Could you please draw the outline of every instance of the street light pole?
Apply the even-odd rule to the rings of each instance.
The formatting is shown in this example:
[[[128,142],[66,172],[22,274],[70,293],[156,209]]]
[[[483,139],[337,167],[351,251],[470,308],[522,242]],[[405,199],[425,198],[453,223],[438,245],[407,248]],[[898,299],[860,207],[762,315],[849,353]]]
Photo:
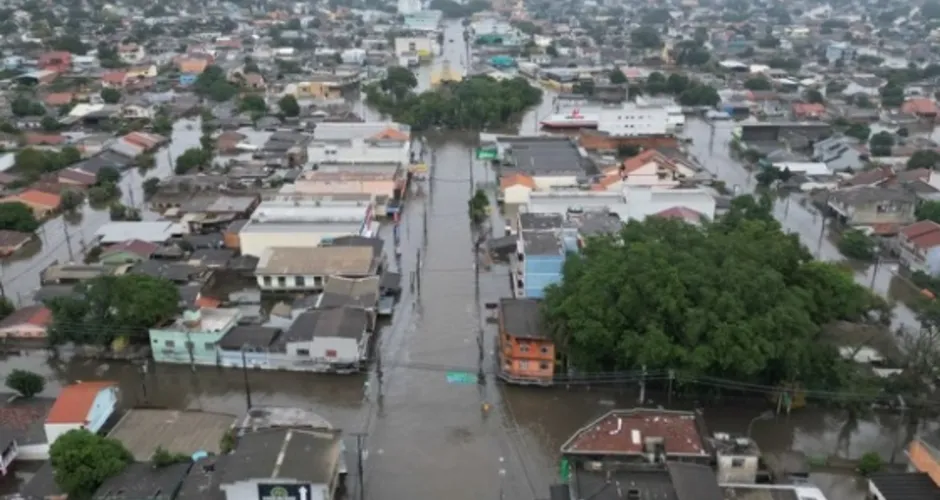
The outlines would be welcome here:
[[[751,437],[752,430],[754,423],[760,420],[772,420],[774,417],[774,413],[768,410],[751,419],[748,425],[746,433],[746,437],[750,439]]]
[[[505,500],[504,493],[504,479],[506,475],[506,469],[502,466],[504,466],[505,461],[504,457],[499,457],[500,468],[498,472],[500,478],[499,491],[499,500]]]

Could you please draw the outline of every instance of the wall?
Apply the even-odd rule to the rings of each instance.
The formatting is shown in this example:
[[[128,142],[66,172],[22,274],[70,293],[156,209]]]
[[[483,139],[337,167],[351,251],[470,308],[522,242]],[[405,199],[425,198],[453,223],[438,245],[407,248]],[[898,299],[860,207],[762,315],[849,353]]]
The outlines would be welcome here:
[[[394,142],[378,144],[367,143],[361,139],[354,139],[349,146],[342,146],[333,144],[313,143],[307,147],[308,160],[312,163],[390,163],[406,165],[410,163],[410,144],[406,142],[400,143]]]
[[[327,237],[336,237],[354,234],[350,232],[332,233],[310,232],[269,232],[253,231],[249,233],[240,233],[240,239],[241,251],[243,255],[261,256],[265,249],[272,247],[314,247],[319,245],[322,240]]]
[[[261,478],[253,480],[220,485],[220,489],[225,492],[225,500],[259,500],[258,483],[268,483],[272,482],[283,483],[292,483],[297,481],[291,479],[278,477],[275,481],[269,478]],[[321,484],[312,484],[310,489],[308,500],[331,500],[332,498],[328,491],[328,486]]]
[[[678,141],[676,137],[669,135],[646,137],[614,137],[595,131],[582,130],[580,134],[579,141],[579,145],[588,150],[597,150],[608,149],[615,150],[622,146],[637,146],[645,149],[663,147],[678,147]]]
[[[309,352],[309,358],[330,363],[343,364],[359,363],[361,356],[359,339],[332,337],[316,337],[310,342],[301,342],[288,344],[288,354],[292,354],[298,358],[305,357],[298,349],[307,349]],[[336,356],[332,357],[327,356],[327,352],[331,350],[336,352]]]
[[[29,324],[22,324],[3,329],[0,329],[0,338],[10,337],[8,338],[42,338],[46,336],[46,328]]]
[[[672,171],[667,169],[664,178],[660,178],[659,173],[659,165],[652,161],[638,169],[627,174],[627,178],[625,182],[628,186],[638,186],[661,187],[669,188],[677,186],[680,182],[677,180],[673,180],[673,175]],[[610,186],[607,190],[612,190]]]
[[[878,212],[876,203],[866,206],[856,206],[848,222],[854,224],[895,223],[905,225],[915,221],[913,204],[886,203],[885,205],[890,210]]]
[[[632,136],[661,135],[666,134],[670,127],[668,123],[668,112],[663,108],[642,108],[633,106],[625,109],[602,109],[599,116],[597,131],[617,136]]]
[[[913,272],[928,272],[927,266],[926,257],[910,244],[908,239],[902,235],[899,235],[899,242],[898,246],[899,252],[899,259],[901,263]]]
[[[539,256],[533,256],[526,254],[524,265],[524,280],[526,297],[533,298],[542,298],[544,295],[544,290],[548,285],[556,283],[560,281],[562,277],[561,273],[565,258],[565,255]]]
[[[324,181],[313,179],[298,179],[295,183],[295,192],[299,193],[320,194],[329,194],[360,193],[393,197],[396,185],[394,179],[390,178],[386,180],[334,180]]]
[[[523,205],[529,203],[531,189],[527,186],[519,184],[516,184],[503,189],[503,202],[508,205]]]
[[[534,176],[533,179],[537,190],[549,190],[555,187],[570,187],[577,186],[577,176],[573,175],[566,175],[562,176]]]
[[[301,276],[303,279],[303,286],[296,285],[296,275],[291,275],[283,276],[285,280],[284,286],[280,286],[278,278],[282,276],[275,275],[256,275],[256,281],[260,289],[268,291],[312,290],[318,290],[323,288],[327,277],[323,276],[305,275]],[[266,282],[264,278],[269,278],[271,282]]]
[[[218,332],[188,332],[165,329],[150,329],[151,348],[154,360],[161,363],[191,363],[190,351],[185,347],[187,341],[193,342],[192,361],[200,365],[216,365],[218,360],[215,345],[227,332],[231,328]],[[172,346],[167,346],[167,342],[172,342]]]
[[[758,458],[755,456],[738,456],[720,455],[718,458],[717,474],[719,483],[753,483],[756,478],[758,470]]]

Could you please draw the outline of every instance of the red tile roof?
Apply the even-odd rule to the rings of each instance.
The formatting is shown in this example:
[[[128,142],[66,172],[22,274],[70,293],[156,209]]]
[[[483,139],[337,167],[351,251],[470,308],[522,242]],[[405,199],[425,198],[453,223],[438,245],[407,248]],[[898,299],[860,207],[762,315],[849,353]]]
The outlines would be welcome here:
[[[50,93],[43,98],[43,102],[47,105],[52,106],[63,106],[68,104],[72,101],[73,95],[71,92],[58,92],[54,93]]]
[[[103,74],[101,78],[103,82],[115,85],[123,85],[126,79],[127,73],[123,71],[112,71]]]
[[[500,179],[500,187],[503,189],[516,185],[522,185],[534,190],[536,186],[534,180],[528,175],[517,173],[515,173]]]
[[[100,391],[109,387],[116,386],[116,382],[104,381],[96,381],[94,382],[80,382],[63,388],[46,419],[46,423],[74,423],[83,424],[87,423],[87,417],[96,397]]]
[[[932,99],[926,98],[913,98],[904,102],[901,108],[903,112],[920,115],[936,115],[938,111],[936,103]]]
[[[639,454],[644,453],[644,443],[646,438],[662,438],[667,455],[690,455],[703,456],[707,454],[706,447],[695,413],[677,411],[644,409],[612,411],[577,431],[562,447],[563,453],[580,453],[596,455]]]
[[[697,223],[701,222],[703,218],[703,214],[683,206],[676,206],[659,212],[653,215],[659,217],[680,219],[690,223]]]
[[[940,245],[940,224],[929,220],[923,220],[907,226],[900,230],[900,234],[904,236],[911,244],[918,248],[926,250]]]
[[[24,134],[24,140],[26,145],[59,145],[66,142],[66,137],[60,134],[53,134],[33,132]]]
[[[799,116],[819,116],[824,114],[826,110],[825,105],[818,103],[793,103],[793,109],[794,113]]]
[[[13,197],[28,204],[54,209],[58,207],[62,198],[58,195],[34,189],[28,189]]]
[[[34,305],[18,309],[5,318],[0,323],[0,328],[6,328],[24,325],[29,325],[41,327],[48,326],[52,318],[51,311],[43,305]]]
[[[135,254],[143,258],[149,258],[160,247],[156,244],[138,239],[132,239],[115,244],[108,247],[102,251],[102,255],[105,255],[118,252],[126,252]]]

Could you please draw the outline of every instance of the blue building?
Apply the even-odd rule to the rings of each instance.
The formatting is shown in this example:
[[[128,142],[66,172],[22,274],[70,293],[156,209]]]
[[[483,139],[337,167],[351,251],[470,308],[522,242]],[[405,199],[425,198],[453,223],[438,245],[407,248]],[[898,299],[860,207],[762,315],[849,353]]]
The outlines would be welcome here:
[[[198,75],[190,73],[184,73],[179,76],[179,84],[182,86],[189,86],[194,84],[198,80]]]
[[[517,240],[516,292],[518,297],[533,298],[543,298],[545,289],[550,285],[557,283],[562,279],[562,269],[568,252],[578,252],[578,229],[565,227],[565,219],[561,214],[535,213],[523,213],[518,216],[519,236]]]
[[[173,324],[166,327],[150,329],[149,334],[154,360],[159,363],[173,363],[205,365],[220,365],[220,360],[217,345],[224,336],[237,325],[240,315],[239,309],[220,308],[216,309],[203,308],[198,311],[187,311]]]

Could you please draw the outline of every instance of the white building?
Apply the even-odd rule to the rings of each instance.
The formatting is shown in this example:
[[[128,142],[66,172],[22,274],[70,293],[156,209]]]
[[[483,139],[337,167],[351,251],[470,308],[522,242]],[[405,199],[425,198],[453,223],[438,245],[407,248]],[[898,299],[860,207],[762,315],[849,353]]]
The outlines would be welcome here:
[[[380,260],[371,247],[365,246],[346,247],[342,246],[327,246],[325,247],[270,247],[265,250],[260,258],[255,274],[258,285],[262,291],[279,292],[296,292],[316,290],[322,290],[327,281],[334,276],[350,278],[362,278],[375,275]]]
[[[632,103],[627,103],[620,107],[613,108],[603,107],[599,109],[597,130],[615,136],[639,136],[662,135],[669,133],[672,129],[670,125],[670,115],[666,108],[661,106],[642,106]]]
[[[372,323],[371,313],[360,308],[345,307],[341,308],[308,311],[299,315],[287,331],[283,340],[287,355],[299,359],[309,359],[313,364],[327,365],[336,370],[343,368],[356,369],[367,356],[367,349]]]
[[[255,256],[260,258],[268,247],[317,247],[323,240],[350,235],[371,235],[373,218],[373,207],[371,201],[360,196],[331,196],[296,195],[280,197],[262,202],[245,225],[239,232],[240,245],[242,254]]]
[[[685,124],[685,116],[681,107],[672,98],[662,98],[637,96],[636,103],[639,107],[661,107],[665,109],[667,116],[667,128],[672,132],[683,128]]]
[[[696,188],[684,189],[674,189],[654,187],[635,187],[625,186],[622,191],[588,191],[574,190],[534,191],[530,193],[528,203],[520,206],[520,212],[526,212],[568,214],[578,212],[606,211],[617,215],[624,222],[631,220],[643,220],[650,216],[665,213],[676,208],[696,213],[706,219],[715,219],[716,203],[711,193],[703,189]]]
[[[309,144],[307,150],[308,162],[315,165],[332,164],[388,163],[402,165],[410,165],[411,147],[410,126],[392,122],[338,123],[325,122],[317,124],[313,139]]]
[[[433,56],[439,52],[439,48],[436,39],[430,36],[413,36],[409,37],[395,37],[395,56],[402,56],[413,53],[417,53],[420,57],[425,58]]]
[[[398,0],[397,5],[398,13],[403,15],[407,15],[416,13],[422,10],[421,0]]]

